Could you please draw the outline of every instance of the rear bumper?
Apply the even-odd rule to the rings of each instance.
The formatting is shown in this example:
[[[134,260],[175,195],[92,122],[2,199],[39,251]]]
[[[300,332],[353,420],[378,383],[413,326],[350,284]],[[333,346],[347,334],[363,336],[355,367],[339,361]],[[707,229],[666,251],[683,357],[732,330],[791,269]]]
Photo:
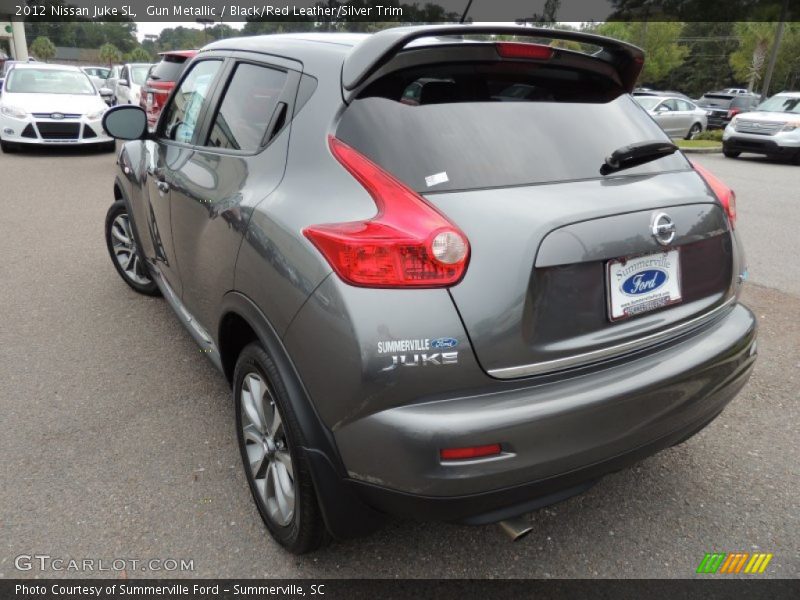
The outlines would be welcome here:
[[[346,425],[334,434],[353,489],[368,504],[384,512],[413,518],[473,522],[490,522],[520,514],[583,491],[597,479],[689,437],[713,420],[748,380],[756,355],[756,319],[746,307],[737,304],[726,314],[696,333],[654,352],[596,372],[538,385],[532,382],[528,387],[391,408]],[[439,458],[439,449],[501,442],[504,454],[490,459],[442,462]]]

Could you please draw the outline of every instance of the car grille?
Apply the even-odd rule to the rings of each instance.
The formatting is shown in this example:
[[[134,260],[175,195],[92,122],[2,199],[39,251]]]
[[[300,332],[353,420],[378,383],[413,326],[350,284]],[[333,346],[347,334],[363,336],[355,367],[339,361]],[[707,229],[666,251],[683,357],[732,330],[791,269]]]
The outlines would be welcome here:
[[[64,115],[59,118],[68,119],[73,119],[80,118],[81,114],[56,113],[32,113],[35,118],[48,118],[46,119],[52,118],[52,115],[55,114]]]
[[[775,135],[784,125],[784,123],[767,122],[738,119],[735,126],[736,132],[764,135]]]
[[[36,125],[42,138],[46,140],[77,140],[80,136],[81,123],[46,122],[38,121]]]

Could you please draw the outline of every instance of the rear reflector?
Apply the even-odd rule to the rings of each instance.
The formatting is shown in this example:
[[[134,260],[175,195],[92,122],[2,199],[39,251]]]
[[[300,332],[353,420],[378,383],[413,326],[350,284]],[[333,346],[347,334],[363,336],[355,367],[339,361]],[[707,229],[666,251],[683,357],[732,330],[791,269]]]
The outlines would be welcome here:
[[[546,60],[550,59],[553,55],[553,49],[549,46],[536,44],[509,42],[501,42],[496,44],[496,49],[499,55],[503,58],[523,59]]]
[[[317,225],[306,228],[303,233],[320,251],[337,274],[349,284],[366,287],[440,287],[456,284],[465,273],[469,255],[469,246],[466,236],[453,224],[415,192],[351,147],[330,135],[329,144],[334,156],[370,194],[377,207],[377,215],[369,220],[353,222]]]
[[[735,228],[737,216],[736,207],[736,196],[734,191],[718,178],[709,171],[697,163],[692,162],[693,167],[704,180],[718,199],[724,208],[728,216],[732,228]]]
[[[483,457],[501,454],[501,444],[492,444],[472,447],[440,449],[440,456],[441,460],[459,460]]]

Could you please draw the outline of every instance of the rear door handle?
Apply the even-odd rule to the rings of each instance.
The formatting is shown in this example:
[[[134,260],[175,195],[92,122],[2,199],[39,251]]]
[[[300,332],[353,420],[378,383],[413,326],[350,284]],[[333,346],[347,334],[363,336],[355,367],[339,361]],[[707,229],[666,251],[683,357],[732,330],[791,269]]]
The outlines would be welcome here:
[[[170,191],[170,187],[169,183],[164,180],[160,179],[156,179],[156,186],[159,191],[160,192],[164,194],[168,193]]]

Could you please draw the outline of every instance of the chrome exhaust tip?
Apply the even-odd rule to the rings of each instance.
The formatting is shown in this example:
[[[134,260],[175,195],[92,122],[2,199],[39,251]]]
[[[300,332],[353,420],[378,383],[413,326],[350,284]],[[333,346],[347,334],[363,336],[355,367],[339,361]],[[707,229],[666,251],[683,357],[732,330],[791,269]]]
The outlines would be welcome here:
[[[528,514],[505,520],[499,522],[501,529],[510,537],[512,541],[517,541],[529,533],[533,530],[533,523]]]

